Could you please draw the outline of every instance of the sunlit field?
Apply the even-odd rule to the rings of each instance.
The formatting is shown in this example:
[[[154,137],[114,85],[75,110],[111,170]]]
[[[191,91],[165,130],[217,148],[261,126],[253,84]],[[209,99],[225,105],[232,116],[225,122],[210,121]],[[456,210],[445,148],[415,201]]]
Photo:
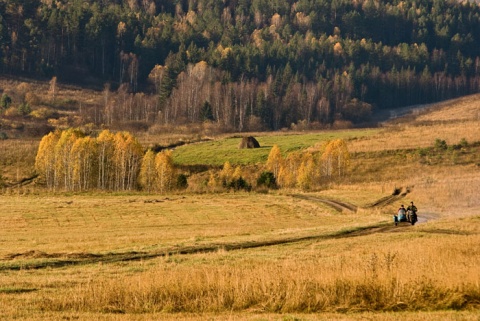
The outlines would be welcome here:
[[[259,192],[177,193],[162,195],[139,192],[125,193],[50,193],[33,184],[3,189],[0,198],[0,319],[11,320],[439,320],[478,320],[480,309],[480,200],[477,193],[480,186],[480,134],[474,97],[442,104],[441,109],[435,109],[375,130],[358,130],[330,135],[343,135],[352,154],[351,173],[346,179],[309,192],[283,189]],[[420,222],[414,226],[406,224],[393,226],[392,215],[400,205],[413,201],[418,205]],[[435,154],[424,150],[433,146],[436,139],[446,140],[448,147],[464,139],[469,143],[462,149],[449,149]],[[266,147],[281,141],[285,152],[295,148],[292,137],[275,140],[274,135],[256,136]],[[218,144],[226,152],[237,148],[234,138],[197,144]],[[307,133],[304,140],[297,133],[295,139],[312,145],[326,133]],[[195,145],[184,145],[178,152],[177,161],[187,156],[189,147],[199,148]],[[26,165],[18,171],[20,179],[33,170]],[[0,142],[6,152],[16,154],[4,142]],[[25,152],[25,164],[35,155]],[[394,189],[406,191],[392,198]],[[339,209],[324,201],[338,201]]]

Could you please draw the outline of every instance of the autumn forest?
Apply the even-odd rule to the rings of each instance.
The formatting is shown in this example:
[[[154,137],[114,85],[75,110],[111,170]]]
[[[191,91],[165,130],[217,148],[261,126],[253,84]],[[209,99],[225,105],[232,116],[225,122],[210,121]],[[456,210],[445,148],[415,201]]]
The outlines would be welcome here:
[[[301,125],[312,128],[332,125],[339,122],[353,124],[369,122],[373,112],[384,109],[433,102],[478,92],[480,87],[480,7],[475,1],[431,0],[300,0],[296,1],[262,0],[86,0],[0,0],[0,72],[5,75],[19,75],[87,86],[105,92],[100,107],[82,106],[83,122],[115,129],[122,129],[122,124],[135,123],[147,128],[153,125],[173,125],[212,122],[224,131],[277,130]],[[2,102],[0,113],[8,106]]]

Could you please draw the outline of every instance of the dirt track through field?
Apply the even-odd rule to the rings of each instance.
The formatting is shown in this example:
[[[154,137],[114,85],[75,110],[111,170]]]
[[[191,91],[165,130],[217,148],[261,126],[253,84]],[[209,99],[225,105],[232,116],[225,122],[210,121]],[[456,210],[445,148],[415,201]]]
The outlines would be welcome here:
[[[296,198],[318,202],[320,202],[330,206],[331,207],[340,212],[347,211],[353,212],[357,212],[358,207],[357,206],[350,203],[344,202],[343,202],[336,200],[324,198],[313,196],[297,194],[294,194],[290,196],[292,196]]]
[[[56,268],[103,263],[111,263],[146,260],[175,255],[187,255],[201,253],[209,253],[219,251],[230,251],[256,248],[309,241],[319,241],[331,239],[337,239],[363,236],[380,233],[400,232],[411,224],[402,223],[400,226],[394,226],[393,223],[381,223],[368,226],[354,228],[349,230],[344,230],[329,234],[315,234],[298,237],[288,237],[263,241],[251,241],[240,243],[213,243],[206,245],[175,247],[159,251],[143,252],[132,251],[132,252],[97,254],[87,253],[47,253],[39,251],[30,251],[22,253],[17,253],[9,255],[0,260],[0,271],[5,270],[16,270],[33,269]],[[335,200],[313,196],[294,194],[292,197],[325,204],[340,212],[347,211],[355,213],[359,208],[352,204]],[[419,216],[419,223],[423,223],[435,218],[435,214],[431,213],[427,216]],[[23,260],[36,260],[36,262],[26,262]]]
[[[185,255],[201,253],[209,253],[219,251],[230,251],[263,247],[308,241],[316,241],[352,237],[390,231],[392,226],[384,224],[375,225],[337,232],[332,234],[323,234],[277,239],[257,242],[253,241],[238,243],[224,243],[195,246],[187,246],[167,249],[163,251],[141,252],[108,253],[104,254],[78,253],[48,253],[37,251],[31,251],[9,255],[0,261],[0,271],[5,270],[15,270],[34,269],[55,268],[102,263],[111,263],[133,261],[145,260],[175,255]],[[34,259],[39,262],[27,262],[15,263],[19,259]]]

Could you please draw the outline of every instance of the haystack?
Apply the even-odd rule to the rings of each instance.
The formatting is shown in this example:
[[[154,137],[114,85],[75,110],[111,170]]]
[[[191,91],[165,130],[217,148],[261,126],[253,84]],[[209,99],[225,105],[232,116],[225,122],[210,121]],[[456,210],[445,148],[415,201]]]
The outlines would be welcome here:
[[[248,148],[259,148],[260,146],[259,142],[252,136],[247,136],[249,137],[243,137],[239,145],[240,150],[241,149]]]

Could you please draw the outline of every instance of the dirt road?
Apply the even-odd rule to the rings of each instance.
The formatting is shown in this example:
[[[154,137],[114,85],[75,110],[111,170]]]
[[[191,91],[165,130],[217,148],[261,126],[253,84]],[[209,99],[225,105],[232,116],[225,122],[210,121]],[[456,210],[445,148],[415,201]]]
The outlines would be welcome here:
[[[316,240],[318,241],[325,240],[364,236],[379,233],[400,232],[411,224],[403,223],[398,226],[393,225],[393,219],[391,223],[378,223],[362,227],[357,227],[328,234],[313,234],[305,236],[295,237],[287,237],[271,240],[224,243],[212,243],[207,245],[189,246],[182,246],[167,248],[160,251],[111,253],[103,254],[81,253],[48,253],[37,251],[29,251],[22,253],[15,253],[1,259],[0,270],[42,269],[47,268],[60,268],[68,266],[86,265],[90,264],[122,262],[144,260],[174,255],[186,255],[198,253],[204,253],[215,252],[220,250],[229,251],[279,245],[284,244]],[[359,207],[351,203],[315,196],[300,194],[293,194],[292,197],[325,204],[340,212],[356,213]],[[419,213],[418,222],[420,224],[425,223],[438,217],[435,213],[426,212],[424,213]],[[389,197],[373,203],[376,206],[381,206],[389,202],[393,199]],[[24,261],[34,258],[35,262],[26,262]]]

